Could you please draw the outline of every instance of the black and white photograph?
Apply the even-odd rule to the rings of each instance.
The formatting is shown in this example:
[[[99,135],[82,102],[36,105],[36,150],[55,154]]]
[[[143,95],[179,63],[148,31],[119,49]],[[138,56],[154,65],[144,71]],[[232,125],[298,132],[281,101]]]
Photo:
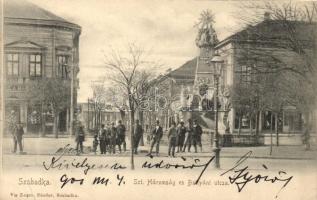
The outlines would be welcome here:
[[[158,199],[281,200],[317,200],[317,2],[297,0],[268,1],[232,0],[122,0],[0,0],[1,88],[0,115],[0,165],[0,200],[70,199],[75,200],[123,199],[154,200]]]

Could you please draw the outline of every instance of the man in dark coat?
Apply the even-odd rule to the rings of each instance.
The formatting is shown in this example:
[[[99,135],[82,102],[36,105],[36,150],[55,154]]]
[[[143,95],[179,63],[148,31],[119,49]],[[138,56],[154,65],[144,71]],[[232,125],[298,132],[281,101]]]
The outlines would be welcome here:
[[[114,122],[111,123],[110,134],[110,152],[114,154],[115,154],[116,143],[117,139],[117,130],[115,126]]]
[[[175,157],[175,152],[177,136],[178,136],[175,122],[172,122],[172,126],[169,128],[168,133],[168,156],[170,156]]]
[[[138,151],[137,151],[140,141],[140,140],[142,137],[143,133],[143,129],[141,125],[139,124],[139,120],[136,120],[136,122],[134,130],[134,153],[137,154],[138,154]]]
[[[201,153],[202,151],[202,146],[201,142],[202,130],[201,126],[197,123],[197,120],[194,120],[193,127],[192,143],[193,144],[195,149],[195,153],[197,153],[197,144],[200,148]]]
[[[98,134],[95,134],[94,136],[93,145],[92,146],[94,154],[96,154],[99,142],[98,138]]]
[[[123,145],[123,150],[125,153],[126,149],[126,144],[125,137],[126,131],[126,127],[123,125],[121,120],[119,120],[118,123],[117,128],[116,126],[118,136],[118,140],[117,142],[119,149],[120,153],[121,151],[121,145]]]
[[[14,148],[13,153],[16,153],[17,149],[17,145],[19,146],[19,150],[21,154],[23,151],[22,141],[24,132],[23,127],[21,123],[16,124],[14,127],[12,127],[13,140],[14,144]]]
[[[105,145],[105,149],[108,150],[109,153],[111,153],[111,125],[108,123],[105,129],[106,131],[106,136]]]
[[[177,144],[178,147],[177,152],[181,152],[184,144],[186,131],[186,126],[185,128],[184,123],[182,120],[177,128],[177,133],[178,137]]]
[[[184,144],[183,148],[183,152],[185,152],[186,147],[188,148],[188,152],[190,152],[190,150],[192,143],[193,128],[192,119],[188,119],[188,126],[186,128],[186,132]]]
[[[102,124],[100,129],[98,133],[99,140],[100,152],[101,154],[105,154],[106,152],[106,131],[105,126],[106,125]]]
[[[76,140],[77,144],[76,146],[77,154],[83,153],[83,142],[85,139],[84,127],[83,125],[79,125],[79,128],[76,129]]]
[[[151,155],[152,153],[152,151],[155,144],[156,146],[156,154],[158,157],[159,153],[159,149],[160,141],[163,135],[163,130],[161,126],[160,125],[159,120],[156,121],[156,126],[154,130],[152,131],[151,140],[151,144],[150,151],[148,155]]]

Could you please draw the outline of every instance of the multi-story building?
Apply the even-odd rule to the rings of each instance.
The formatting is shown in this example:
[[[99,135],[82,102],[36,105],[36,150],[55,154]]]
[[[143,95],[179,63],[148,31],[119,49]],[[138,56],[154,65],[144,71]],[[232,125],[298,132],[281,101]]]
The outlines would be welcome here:
[[[23,0],[6,0],[4,3],[4,54],[5,80],[5,116],[9,116],[12,111],[15,111],[17,117],[20,122],[24,123],[28,132],[38,132],[42,126],[43,118],[48,117],[49,113],[44,113],[40,103],[38,106],[31,106],[25,97],[26,83],[40,79],[60,78],[65,84],[69,84],[73,86],[74,108],[76,105],[78,82],[77,74],[79,71],[78,63],[79,59],[79,38],[81,31],[81,27],[33,4]],[[68,107],[59,114],[59,131],[63,132],[67,131],[70,123],[71,100]],[[52,125],[51,120],[46,120],[47,131]]]
[[[169,107],[163,116],[164,118],[177,121],[182,120],[186,121],[189,117],[197,119],[204,129],[212,132],[215,126],[214,114],[214,110],[206,111],[205,107],[209,105],[213,110],[215,87],[214,72],[210,61],[217,53],[223,61],[221,74],[219,80],[219,92],[218,101],[221,105],[218,119],[219,131],[222,135],[226,133],[231,135],[233,139],[233,143],[239,144],[270,143],[270,131],[274,131],[273,140],[278,137],[274,134],[279,132],[280,144],[300,144],[302,141],[301,136],[304,118],[300,110],[293,105],[287,103],[283,105],[281,114],[275,114],[269,109],[264,109],[258,112],[258,118],[252,117],[248,113],[238,112],[238,108],[231,102],[232,88],[237,85],[252,82],[256,73],[252,70],[260,69],[260,62],[267,62],[274,57],[281,60],[286,66],[299,65],[300,60],[289,47],[290,42],[286,28],[280,21],[272,20],[266,14],[265,19],[261,22],[253,26],[248,27],[219,42],[215,42],[214,46],[203,45],[199,46],[200,51],[199,55],[179,68],[164,75],[160,84],[169,85],[169,89],[164,94],[168,96],[171,94],[179,98],[174,98],[174,106]],[[299,43],[305,45],[301,47],[309,52],[315,52],[316,44],[314,37],[316,36],[316,24],[312,23],[298,22],[288,21],[294,29],[295,36]],[[260,141],[255,141],[255,137],[260,137]],[[316,117],[313,113],[312,117],[316,122]],[[254,136],[257,130],[260,135]]]

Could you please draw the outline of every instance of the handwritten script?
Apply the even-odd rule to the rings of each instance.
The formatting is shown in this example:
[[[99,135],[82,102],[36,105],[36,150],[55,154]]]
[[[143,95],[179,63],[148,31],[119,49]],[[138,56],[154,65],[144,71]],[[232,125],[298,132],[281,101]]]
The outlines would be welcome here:
[[[249,167],[250,166],[240,166],[252,155],[252,151],[250,151],[244,155],[237,161],[233,167],[226,171],[221,174],[221,176],[222,176],[230,173],[233,174],[228,177],[231,184],[235,184],[237,186],[238,192],[241,192],[245,187],[248,183],[255,182],[253,183],[267,182],[273,183],[280,182],[284,183],[276,195],[275,198],[277,198],[280,191],[288,185],[293,178],[293,176],[286,176],[287,174],[286,172],[281,170],[279,171],[277,176],[271,177],[269,175],[265,175],[257,174],[255,175],[250,172]],[[262,164],[262,167],[266,170],[268,170],[268,167],[264,164]]]
[[[228,176],[230,184],[236,185],[238,192],[242,192],[246,186],[251,183],[257,184],[261,182],[274,183],[281,183],[283,184],[275,197],[277,198],[278,194],[290,183],[294,176],[289,176],[285,171],[279,170],[275,176],[266,175],[258,173],[254,174],[246,163],[247,159],[252,155],[252,151],[249,151],[235,162],[234,166],[221,173],[220,176]],[[85,177],[91,169],[108,169],[118,171],[127,169],[126,165],[115,162],[112,164],[99,164],[101,163],[95,164],[91,163],[87,157],[75,157],[71,156],[69,160],[64,156],[73,151],[69,144],[62,149],[58,150],[58,155],[54,156],[47,162],[43,162],[44,169],[48,171],[53,169],[60,170],[77,169],[82,170]],[[141,162],[140,168],[149,170],[158,169],[168,170],[170,169],[189,170],[198,169],[199,175],[193,184],[198,184],[201,178],[215,158],[215,156],[212,156],[205,162],[198,158],[189,159],[182,156],[176,163],[170,163],[163,159],[156,160],[155,161],[151,155],[150,157],[143,158],[147,160]],[[61,185],[61,189],[68,184],[76,184],[83,185],[85,181],[85,178],[79,178],[71,177],[66,174],[63,174],[60,179]],[[102,177],[96,176],[92,182],[93,185],[97,185],[101,184],[106,186],[111,183],[110,177]],[[125,184],[124,176],[122,176],[118,173],[115,179],[118,185],[120,186]],[[264,172],[268,170],[267,165],[263,164],[261,166],[264,170]]]

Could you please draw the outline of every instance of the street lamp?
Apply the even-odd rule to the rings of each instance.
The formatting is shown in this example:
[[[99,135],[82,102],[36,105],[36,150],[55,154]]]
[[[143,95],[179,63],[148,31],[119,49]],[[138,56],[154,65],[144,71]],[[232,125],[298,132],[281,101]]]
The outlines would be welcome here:
[[[213,142],[213,151],[215,155],[215,166],[216,168],[220,168],[220,152],[219,141],[218,122],[218,92],[219,82],[219,78],[221,74],[222,66],[224,61],[223,60],[220,56],[216,54],[213,57],[211,60],[212,65],[215,84],[215,90],[216,88],[214,100],[215,116],[215,122],[216,120],[215,129],[215,136]]]

